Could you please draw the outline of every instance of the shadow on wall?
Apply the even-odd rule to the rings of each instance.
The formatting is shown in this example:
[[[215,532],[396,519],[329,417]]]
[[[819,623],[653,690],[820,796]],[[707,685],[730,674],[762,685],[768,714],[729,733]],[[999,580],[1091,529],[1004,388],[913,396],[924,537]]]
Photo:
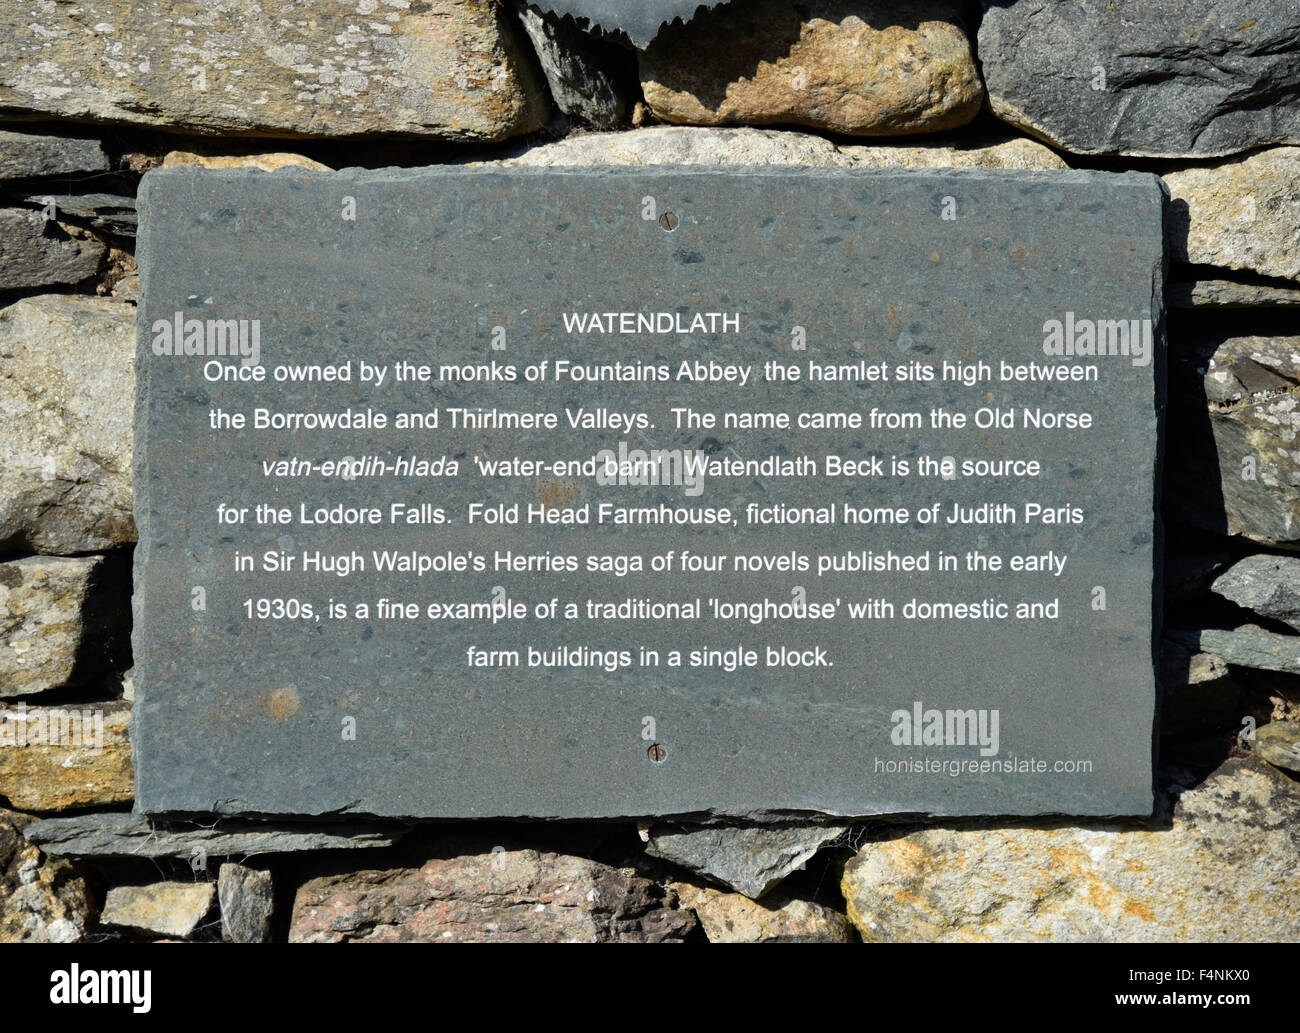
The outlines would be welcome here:
[[[1216,445],[1204,381],[1204,369],[1225,333],[1203,334],[1207,320],[1214,323],[1214,318],[1199,311],[1173,310],[1168,314],[1167,407],[1162,502],[1164,522],[1189,523],[1204,530],[1228,534],[1228,522]],[[1175,198],[1168,202],[1166,212],[1166,246],[1170,254],[1186,253],[1189,217],[1187,201]]]
[[[79,686],[105,676],[117,679],[131,667],[132,591],[132,547],[106,553],[88,588],[83,614],[86,633],[78,644],[68,682],[68,686]]]

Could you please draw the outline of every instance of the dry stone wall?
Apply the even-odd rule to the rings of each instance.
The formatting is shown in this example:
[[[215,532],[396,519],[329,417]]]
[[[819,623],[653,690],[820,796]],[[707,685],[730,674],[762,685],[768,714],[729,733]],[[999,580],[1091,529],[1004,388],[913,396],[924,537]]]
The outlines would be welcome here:
[[[517,0],[299,0],[267,5],[28,0],[0,11],[0,940],[65,941],[111,939],[785,941],[1300,939],[1300,446],[1300,22],[1294,5],[1262,0],[986,0],[986,4],[927,0],[733,0],[654,32],[595,25]],[[1169,358],[1158,812],[1148,822],[889,822],[741,827],[681,823],[412,827],[364,821],[294,825],[232,820],[163,823],[131,814],[130,667],[135,194],[142,173],[163,165],[311,170],[443,163],[797,166],[1143,170],[1162,175],[1170,190]]]

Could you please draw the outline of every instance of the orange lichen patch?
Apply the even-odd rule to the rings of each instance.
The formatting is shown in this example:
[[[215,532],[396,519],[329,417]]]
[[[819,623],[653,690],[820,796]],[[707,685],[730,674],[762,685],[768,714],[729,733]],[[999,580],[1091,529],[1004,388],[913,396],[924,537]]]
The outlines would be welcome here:
[[[301,704],[296,690],[292,688],[280,688],[272,691],[267,700],[266,709],[278,724],[297,712]]]
[[[1125,904],[1123,909],[1125,913],[1135,916],[1145,921],[1149,922],[1154,921],[1154,916],[1149,907],[1137,901],[1130,899]]]
[[[580,496],[580,490],[577,484],[570,480],[557,480],[553,479],[542,482],[537,495],[545,508],[558,508],[570,505],[578,500]]]

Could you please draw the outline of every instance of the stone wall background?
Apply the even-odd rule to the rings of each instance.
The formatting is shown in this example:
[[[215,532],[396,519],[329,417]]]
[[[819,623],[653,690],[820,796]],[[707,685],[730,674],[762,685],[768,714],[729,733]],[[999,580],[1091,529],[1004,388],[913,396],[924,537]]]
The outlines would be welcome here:
[[[667,27],[639,50],[624,36],[524,5],[483,0],[231,0],[226,4],[24,1],[0,9],[0,712],[0,940],[207,939],[869,940],[1300,940],[1300,927],[1300,453],[1300,7],[1268,0],[950,1],[942,0],[736,0]],[[1163,491],[1166,539],[1157,815],[1147,823],[878,820],[765,827],[604,824],[273,824],[231,820],[165,824],[132,815],[130,597],[135,191],[145,170],[178,163],[326,175],[331,168],[450,162],[561,165],[599,163],[1138,169],[1161,174],[1170,188],[1169,406]],[[103,750],[68,744],[61,724],[102,721]]]

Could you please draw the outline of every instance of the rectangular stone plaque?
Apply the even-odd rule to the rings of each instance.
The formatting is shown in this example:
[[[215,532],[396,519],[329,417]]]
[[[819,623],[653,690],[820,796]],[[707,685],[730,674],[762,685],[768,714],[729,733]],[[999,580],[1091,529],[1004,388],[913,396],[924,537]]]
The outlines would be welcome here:
[[[1163,359],[1163,188],[1148,174],[643,168],[439,169],[332,172],[151,171],[141,189],[136,498],[135,748],[140,811],[597,818],[714,813],[1142,814],[1151,810],[1156,482]]]

